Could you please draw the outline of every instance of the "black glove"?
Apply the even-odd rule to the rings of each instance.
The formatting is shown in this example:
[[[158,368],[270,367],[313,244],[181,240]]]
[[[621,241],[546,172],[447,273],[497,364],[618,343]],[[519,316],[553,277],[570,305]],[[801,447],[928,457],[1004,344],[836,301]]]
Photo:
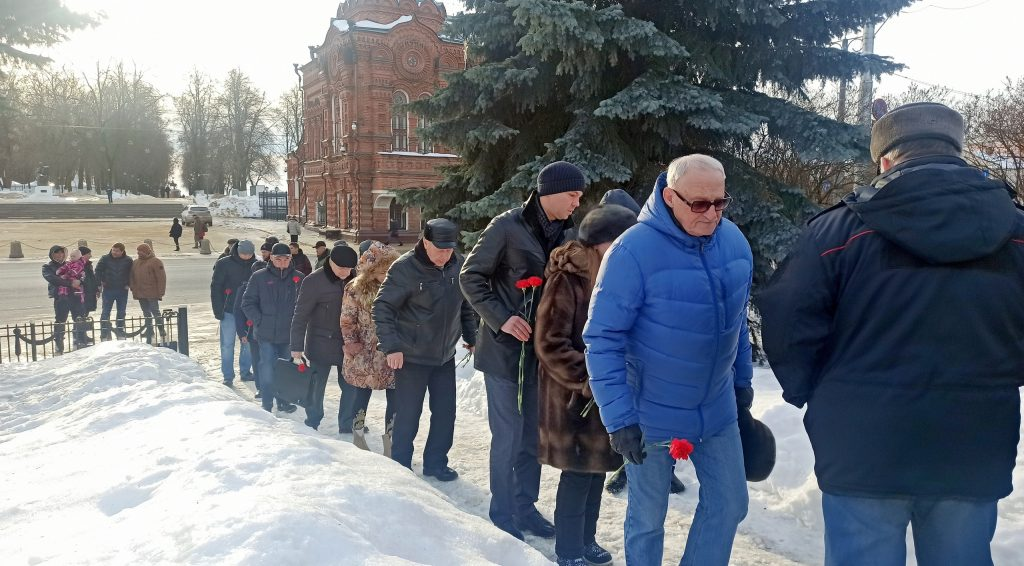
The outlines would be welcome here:
[[[737,387],[735,389],[737,408],[749,410],[752,406],[754,394],[752,387],[747,387],[743,388]]]
[[[643,439],[643,434],[638,424],[634,424],[610,433],[610,443],[613,450],[622,456],[631,463],[637,465],[641,465],[646,455],[644,450]]]

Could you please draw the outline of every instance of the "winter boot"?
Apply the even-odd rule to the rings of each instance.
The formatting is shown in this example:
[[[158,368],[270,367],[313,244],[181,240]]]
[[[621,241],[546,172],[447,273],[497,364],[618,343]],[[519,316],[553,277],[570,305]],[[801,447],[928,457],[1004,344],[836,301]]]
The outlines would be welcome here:
[[[670,494],[679,494],[685,492],[685,485],[673,473],[670,488]]]
[[[383,455],[387,458],[391,458],[392,439],[392,435],[394,424],[394,416],[387,424],[385,432],[382,436],[383,446]]]
[[[357,447],[363,450],[369,450],[368,446],[366,442],[364,429],[365,423],[365,410],[360,409],[356,414],[353,423],[353,444]]]
[[[587,564],[594,566],[601,566],[611,564],[613,559],[612,555],[595,541],[585,545],[583,557]]]

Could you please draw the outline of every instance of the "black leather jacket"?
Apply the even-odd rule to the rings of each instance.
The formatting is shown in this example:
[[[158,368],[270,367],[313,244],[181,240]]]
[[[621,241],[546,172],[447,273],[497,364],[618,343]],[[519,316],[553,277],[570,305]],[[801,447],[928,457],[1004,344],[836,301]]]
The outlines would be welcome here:
[[[499,329],[514,314],[523,315],[524,293],[515,287],[516,281],[533,276],[543,277],[550,252],[565,241],[565,231],[573,226],[571,218],[563,221],[561,231],[552,241],[545,238],[539,219],[540,209],[539,196],[533,191],[523,206],[507,211],[494,218],[481,234],[480,238],[466,260],[460,275],[460,281],[463,294],[482,319],[479,342],[474,358],[474,367],[481,371],[517,380],[521,343],[514,337]],[[526,347],[525,379],[535,380],[537,363],[531,340]],[[534,325],[536,308],[541,298],[542,287],[536,291],[528,322]]]
[[[454,357],[460,336],[470,345],[476,345],[477,317],[459,290],[458,275],[464,259],[456,252],[444,267],[433,266],[420,242],[413,251],[407,252],[391,266],[372,306],[372,317],[375,323],[379,342],[378,348],[385,353],[402,352],[406,362],[439,367]]]

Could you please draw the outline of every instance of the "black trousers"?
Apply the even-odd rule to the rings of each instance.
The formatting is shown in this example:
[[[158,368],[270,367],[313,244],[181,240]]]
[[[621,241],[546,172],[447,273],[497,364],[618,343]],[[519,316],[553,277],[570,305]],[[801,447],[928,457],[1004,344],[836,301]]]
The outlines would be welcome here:
[[[518,379],[485,373],[489,428],[491,432],[489,463],[491,499],[489,509],[489,518],[500,527],[512,525],[515,517],[525,518],[536,512],[535,504],[539,498],[541,468],[538,458],[539,430],[538,384],[536,380],[527,381],[523,387],[522,412],[518,408]]]
[[[554,521],[556,533],[555,550],[557,557],[565,559],[583,558],[584,547],[595,541],[597,523],[599,515],[605,474],[598,474],[567,471],[562,471],[557,489]]]
[[[71,312],[71,304],[69,299],[65,297],[54,298],[53,305],[55,317],[55,323],[53,332],[54,338],[55,348],[57,352],[62,352],[64,349],[65,324]]]
[[[315,372],[312,395],[309,406],[305,408],[307,417],[305,421],[306,425],[314,429],[318,428],[324,416],[324,400],[327,383],[332,366],[330,364],[320,363],[316,360],[310,358],[310,362]],[[342,367],[336,366],[340,372]]]
[[[179,237],[173,237],[173,239],[175,246],[176,251],[180,249],[179,242]]]
[[[456,407],[455,363],[454,358],[440,366],[433,366],[405,363],[402,369],[396,371],[396,384],[394,399],[396,408],[394,428],[392,438],[392,459],[411,469],[414,440],[418,431],[425,395],[429,390],[430,428],[423,456],[423,470],[439,470],[448,465],[448,453],[453,443]]]
[[[259,349],[259,342],[250,337],[248,340],[252,364],[252,369],[254,376],[254,381],[257,391],[261,391],[261,387],[259,369],[260,356]]]

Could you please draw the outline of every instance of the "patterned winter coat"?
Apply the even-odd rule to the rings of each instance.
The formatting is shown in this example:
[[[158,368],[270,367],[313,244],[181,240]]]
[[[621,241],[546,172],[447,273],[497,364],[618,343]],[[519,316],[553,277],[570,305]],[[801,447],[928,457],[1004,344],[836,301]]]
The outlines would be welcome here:
[[[545,290],[537,309],[535,340],[535,349],[539,362],[539,417],[540,439],[538,454],[540,462],[562,470],[591,473],[614,471],[622,465],[622,458],[612,450],[597,407],[591,408],[585,418],[581,415],[591,398],[582,334],[587,318],[592,288],[592,271],[596,272],[599,261],[598,255],[575,240],[553,250],[545,274]]]
[[[375,241],[361,256],[356,268],[358,275],[345,288],[341,314],[342,334],[346,344],[360,343],[364,346],[361,351],[355,354],[345,356],[343,367],[344,380],[357,387],[375,389],[387,389],[394,388],[395,373],[387,366],[385,353],[376,348],[378,341],[375,324],[372,319],[371,308],[380,285],[376,275],[384,274],[400,254],[392,247]]]
[[[62,279],[70,283],[76,281],[83,282],[85,275],[85,261],[79,257],[79,259],[67,262],[60,266],[56,271],[56,275]],[[57,292],[58,296],[69,296],[73,294],[75,298],[78,302],[84,303],[84,286],[80,286],[79,288],[75,289],[71,287],[58,287]]]

